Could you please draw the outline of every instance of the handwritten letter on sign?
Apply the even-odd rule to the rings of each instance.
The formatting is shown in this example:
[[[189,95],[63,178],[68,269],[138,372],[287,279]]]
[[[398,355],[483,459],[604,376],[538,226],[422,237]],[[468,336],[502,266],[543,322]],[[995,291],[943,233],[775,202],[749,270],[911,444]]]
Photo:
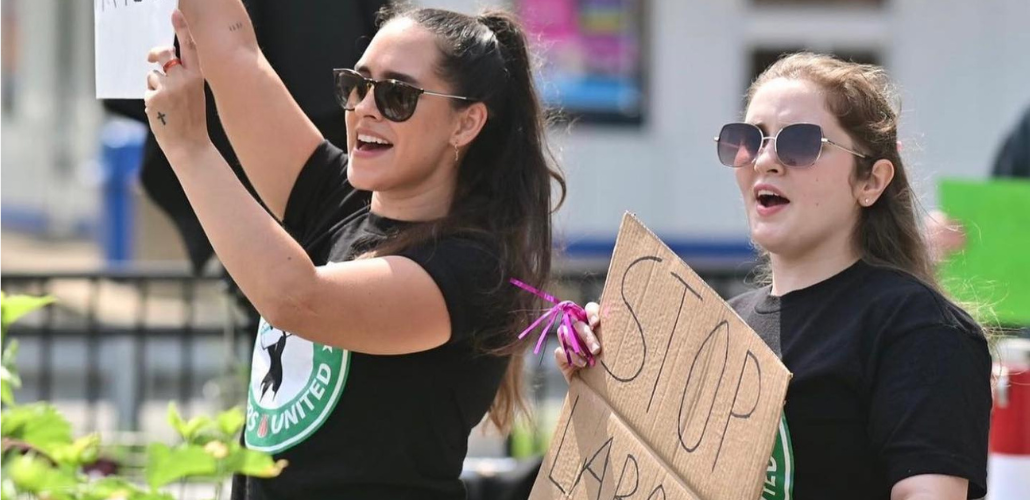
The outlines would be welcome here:
[[[572,381],[561,417],[531,495],[534,500],[554,498],[683,499],[759,499],[780,418],[790,374],[776,356],[713,290],[637,219],[628,214],[623,219],[602,299],[602,341],[604,350],[598,364]]]
[[[119,98],[142,99],[146,90],[146,74],[158,67],[146,60],[147,53],[155,46],[167,46],[173,44],[174,32],[171,23],[171,14],[177,5],[177,0],[94,0],[96,81],[96,97],[102,99]]]

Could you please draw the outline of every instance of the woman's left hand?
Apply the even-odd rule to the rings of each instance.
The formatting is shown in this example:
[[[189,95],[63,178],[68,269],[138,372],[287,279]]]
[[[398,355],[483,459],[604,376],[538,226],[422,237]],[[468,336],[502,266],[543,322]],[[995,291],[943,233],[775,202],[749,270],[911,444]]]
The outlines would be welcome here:
[[[159,47],[152,49],[148,55],[148,61],[160,65],[162,70],[155,70],[147,75],[147,91],[144,97],[149,124],[161,148],[174,168],[177,159],[203,149],[211,141],[207,130],[204,79],[199,67],[196,48],[185,19],[177,9],[171,18],[180,44],[181,58],[177,58],[174,47]]]

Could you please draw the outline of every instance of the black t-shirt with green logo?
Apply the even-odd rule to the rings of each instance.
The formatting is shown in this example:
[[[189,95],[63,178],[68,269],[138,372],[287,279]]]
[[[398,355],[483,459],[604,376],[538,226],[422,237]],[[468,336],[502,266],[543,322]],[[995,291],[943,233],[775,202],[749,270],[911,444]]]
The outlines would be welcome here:
[[[860,262],[821,283],[777,297],[771,295],[769,286],[733,298],[729,303],[780,357],[793,376],[788,389],[784,415],[762,499],[888,499],[894,483],[920,474],[943,474],[969,479],[968,498],[979,498],[985,495],[988,433],[991,404],[991,360],[982,331],[967,314],[910,275]]]
[[[243,441],[248,448],[263,450],[290,462],[280,477],[272,479],[234,478],[233,499],[296,498],[465,498],[465,488],[459,479],[471,429],[480,422],[491,405],[508,365],[508,358],[483,354],[481,332],[496,331],[507,312],[500,306],[515,290],[502,286],[503,276],[495,247],[489,241],[453,236],[399,253],[422,266],[438,285],[445,300],[453,329],[450,341],[441,347],[413,354],[389,356],[367,355],[311,342],[292,332],[283,332],[262,319],[255,344]],[[283,226],[304,247],[316,265],[351,260],[370,250],[404,224],[369,213],[369,193],[353,190],[346,178],[347,160],[342,151],[325,141],[305,164],[289,197]],[[392,314],[405,315],[405,303],[392,304]]]

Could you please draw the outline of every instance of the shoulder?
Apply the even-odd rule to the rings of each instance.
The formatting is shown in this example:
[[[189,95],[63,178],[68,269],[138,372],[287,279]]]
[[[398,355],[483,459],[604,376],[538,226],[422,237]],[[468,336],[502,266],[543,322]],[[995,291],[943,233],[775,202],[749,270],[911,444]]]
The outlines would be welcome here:
[[[489,238],[476,235],[454,234],[428,240],[400,251],[398,255],[414,261],[426,270],[446,293],[450,291],[473,294],[463,300],[474,302],[506,288],[507,268],[502,255],[500,245]]]
[[[950,332],[971,339],[984,340],[982,328],[967,312],[930,285],[903,271],[870,265],[870,270],[857,291],[858,299],[866,302],[867,316],[872,320],[881,323],[882,331],[888,336],[887,340],[914,333],[931,331]]]
[[[754,308],[764,297],[768,296],[770,288],[768,285],[760,288],[754,289],[735,296],[727,301],[728,305],[739,315],[743,316],[751,312]]]
[[[401,254],[418,261],[431,260],[443,260],[463,263],[463,267],[473,270],[480,270],[484,267],[501,267],[502,259],[499,244],[489,238],[465,234],[448,235],[421,243],[401,252]]]

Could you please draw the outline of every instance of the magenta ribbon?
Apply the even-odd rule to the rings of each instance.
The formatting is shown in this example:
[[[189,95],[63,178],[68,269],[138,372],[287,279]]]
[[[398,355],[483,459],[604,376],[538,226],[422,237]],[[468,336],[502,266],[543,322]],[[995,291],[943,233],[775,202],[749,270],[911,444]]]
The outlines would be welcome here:
[[[547,325],[542,329],[533,354],[539,354],[548,333],[556,322],[560,323],[557,329],[557,334],[559,342],[565,351],[568,363],[572,364],[570,349],[586,359],[589,366],[594,366],[595,358],[589,350],[583,348],[574,330],[573,321],[587,322],[587,315],[585,309],[571,301],[560,301],[552,295],[541,291],[519,280],[512,278],[510,283],[529,292],[554,305],[535,321],[517,337],[523,339],[547,319]]]

